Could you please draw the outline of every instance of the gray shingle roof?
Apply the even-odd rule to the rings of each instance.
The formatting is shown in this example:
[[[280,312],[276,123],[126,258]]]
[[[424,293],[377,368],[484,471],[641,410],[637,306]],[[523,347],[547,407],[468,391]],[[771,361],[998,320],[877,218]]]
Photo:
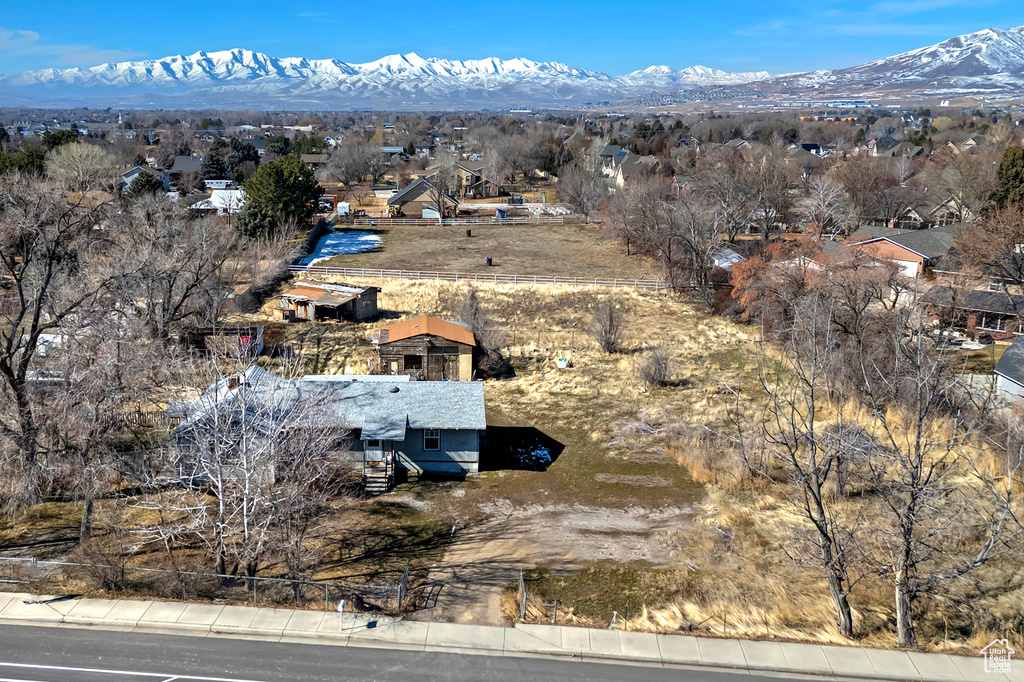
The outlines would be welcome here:
[[[995,373],[1011,380],[1020,385],[1024,385],[1024,337],[1018,337],[1006,350],[1001,357],[995,368]]]
[[[884,234],[868,241],[884,239],[909,250],[926,258],[934,260],[947,254],[955,245],[955,235],[964,227],[961,223],[928,229],[899,232],[890,229],[891,234]]]
[[[940,305],[955,305],[957,309],[1008,315],[1015,315],[1020,310],[1024,310],[1024,296],[1016,295],[1008,295],[1004,292],[998,291],[975,290],[964,293],[960,291],[955,292],[948,287],[941,286],[933,288],[922,297],[922,302]]]
[[[958,224],[928,229],[911,231],[888,237],[889,241],[922,255],[930,259],[934,259],[945,255],[955,245],[955,235],[963,226]]]
[[[175,432],[182,433],[215,414],[233,414],[240,419],[250,419],[257,428],[273,431],[270,420],[298,422],[295,411],[307,406],[317,413],[315,417],[327,418],[341,426],[362,430],[365,437],[402,441],[406,429],[452,429],[483,430],[486,426],[483,384],[478,382],[412,382],[407,379],[371,381],[315,381],[289,380],[254,366],[239,376],[241,387],[232,389],[227,378],[208,388],[199,402],[175,405],[176,411],[190,414]]]

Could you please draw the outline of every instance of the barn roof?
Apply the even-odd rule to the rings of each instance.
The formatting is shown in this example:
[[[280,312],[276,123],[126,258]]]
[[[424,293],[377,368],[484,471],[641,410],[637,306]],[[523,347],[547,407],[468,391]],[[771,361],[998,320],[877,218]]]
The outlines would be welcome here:
[[[473,334],[465,325],[428,316],[408,319],[382,328],[379,335],[379,343],[384,344],[426,334],[440,337],[455,342],[473,346],[476,345]]]

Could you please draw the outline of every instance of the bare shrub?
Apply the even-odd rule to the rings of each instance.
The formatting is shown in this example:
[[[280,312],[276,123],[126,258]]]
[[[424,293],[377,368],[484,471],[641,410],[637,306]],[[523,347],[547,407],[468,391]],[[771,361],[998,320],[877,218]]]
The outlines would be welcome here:
[[[648,388],[667,385],[670,374],[670,358],[667,350],[662,347],[655,347],[641,359],[637,366],[637,373],[643,384]]]
[[[608,353],[616,353],[621,349],[624,333],[624,326],[621,312],[608,302],[602,302],[595,311],[591,319],[588,332],[602,350]]]
[[[678,422],[668,427],[667,432],[665,450],[666,454],[688,469],[693,480],[702,484],[719,486],[728,490],[734,490],[739,488],[750,479],[742,458],[733,445],[732,441],[720,430],[704,424],[692,425],[682,422]]]

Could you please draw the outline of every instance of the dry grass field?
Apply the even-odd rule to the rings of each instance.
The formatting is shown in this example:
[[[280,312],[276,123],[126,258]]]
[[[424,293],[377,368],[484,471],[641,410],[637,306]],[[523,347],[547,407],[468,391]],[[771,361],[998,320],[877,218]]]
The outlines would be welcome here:
[[[687,426],[727,428],[734,414],[755,412],[764,399],[758,380],[756,330],[709,315],[677,296],[650,292],[552,286],[478,284],[474,286],[496,329],[506,330],[499,342],[516,369],[516,377],[485,383],[488,428],[482,474],[463,481],[408,480],[382,499],[341,501],[329,522],[331,542],[338,544],[316,577],[355,580],[383,576],[410,559],[419,585],[445,585],[424,590],[424,607],[414,618],[499,625],[515,611],[511,586],[525,570],[532,599],[560,601],[560,622],[606,627],[614,609],[629,629],[839,642],[821,572],[794,562],[788,550],[802,522],[778,489],[738,487],[715,447],[695,445],[684,451],[670,441],[673,430]],[[423,313],[453,319],[470,287],[466,283],[365,280],[380,287],[380,320],[361,324],[272,323],[273,299],[247,320],[264,324],[268,355],[261,362],[274,369],[274,349],[287,346],[302,353],[309,373],[363,373],[374,350],[366,339],[381,324]],[[965,652],[995,635],[1019,636],[996,625],[1017,622],[1024,602],[1024,567],[998,562],[952,590],[950,599],[926,599],[921,604],[921,637],[928,648]],[[77,503],[51,503],[0,534],[0,548],[63,537],[65,551],[74,543]],[[864,580],[853,593],[856,624],[866,645],[894,646],[891,592],[883,580]],[[593,310],[601,303],[611,303],[626,321],[623,351],[609,355],[597,349],[585,332]],[[645,388],[635,367],[655,346],[666,350],[672,364],[666,386]],[[984,590],[985,580],[997,576],[1006,589]],[[549,618],[551,614],[534,609],[533,618]],[[557,368],[558,358],[568,359],[568,368]]]
[[[422,271],[471,272],[506,274],[550,275],[568,277],[636,279],[657,279],[657,274],[649,263],[635,257],[626,257],[622,245],[608,238],[602,228],[578,224],[529,225],[453,227],[401,226],[377,230],[383,239],[382,247],[374,252],[337,256],[321,265],[366,268],[380,268]],[[486,266],[486,258],[491,256],[493,265]],[[473,236],[466,238],[466,229],[471,229]]]

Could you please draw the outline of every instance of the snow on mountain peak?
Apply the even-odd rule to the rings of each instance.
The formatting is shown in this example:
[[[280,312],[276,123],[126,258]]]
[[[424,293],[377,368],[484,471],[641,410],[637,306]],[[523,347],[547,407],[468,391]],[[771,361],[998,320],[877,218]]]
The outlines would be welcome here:
[[[261,104],[277,98],[322,102],[404,101],[409,102],[467,102],[471,96],[483,101],[553,102],[569,99],[616,99],[661,89],[742,83],[760,79],[767,74],[732,74],[702,66],[678,70],[662,65],[617,77],[556,62],[538,62],[523,58],[459,60],[425,58],[413,52],[389,55],[367,63],[349,63],[334,59],[278,58],[243,48],[216,51],[200,51],[153,60],[102,64],[91,68],[53,69],[0,76],[0,90],[16,89],[21,93],[39,92],[74,97],[120,97],[133,96],[188,97],[199,104],[244,100]]]

